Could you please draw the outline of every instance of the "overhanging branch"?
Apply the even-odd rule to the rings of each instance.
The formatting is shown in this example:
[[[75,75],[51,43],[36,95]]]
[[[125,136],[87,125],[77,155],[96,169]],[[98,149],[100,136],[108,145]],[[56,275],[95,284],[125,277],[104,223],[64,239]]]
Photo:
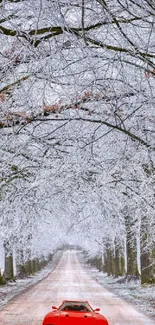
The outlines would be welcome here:
[[[71,121],[80,121],[92,123],[103,125],[105,125],[110,128],[117,131],[121,132],[130,137],[132,141],[134,141],[138,142],[142,145],[148,148],[155,150],[155,147],[151,147],[153,146],[138,136],[134,134],[128,130],[123,128],[118,125],[113,124],[106,121],[101,120],[101,119],[83,118],[69,118],[71,119],[65,118],[45,118],[47,119],[41,118],[35,118],[34,121]]]

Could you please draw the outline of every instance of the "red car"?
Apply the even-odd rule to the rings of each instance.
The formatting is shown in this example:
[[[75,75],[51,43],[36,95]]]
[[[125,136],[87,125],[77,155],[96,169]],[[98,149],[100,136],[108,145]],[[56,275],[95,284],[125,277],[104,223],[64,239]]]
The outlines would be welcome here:
[[[94,325],[109,325],[107,320],[102,314],[98,313],[101,310],[97,307],[94,311],[87,301],[70,301],[66,300],[62,302],[62,303],[58,308],[54,306],[52,306],[53,311],[48,313],[45,317],[43,321],[42,325]]]

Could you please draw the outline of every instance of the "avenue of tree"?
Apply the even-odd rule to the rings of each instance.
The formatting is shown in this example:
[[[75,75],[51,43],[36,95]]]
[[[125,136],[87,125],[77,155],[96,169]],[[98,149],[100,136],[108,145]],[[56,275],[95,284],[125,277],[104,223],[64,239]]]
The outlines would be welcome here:
[[[0,265],[0,269],[5,269],[0,281],[11,278],[20,273],[32,273],[46,264],[56,250],[64,245],[81,246],[83,250],[88,252],[89,258],[97,262],[99,268],[111,275],[141,276],[141,283],[155,283],[155,128],[155,97],[154,92],[155,80],[155,6],[153,0],[55,0],[0,0],[0,162],[1,166],[0,177],[0,250],[4,255],[5,265]]]

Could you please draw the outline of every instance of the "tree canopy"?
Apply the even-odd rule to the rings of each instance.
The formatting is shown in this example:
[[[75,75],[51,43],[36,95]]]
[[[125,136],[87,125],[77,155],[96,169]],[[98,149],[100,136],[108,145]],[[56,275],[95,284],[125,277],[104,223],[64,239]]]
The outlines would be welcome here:
[[[0,206],[1,240],[7,242],[8,252],[14,246],[18,251],[25,250],[25,260],[30,252],[33,257],[47,254],[63,244],[70,243],[80,245],[93,255],[104,251],[110,242],[111,248],[117,242],[124,253],[124,241],[128,234],[126,219],[130,220],[130,228],[135,238],[143,238],[147,226],[147,238],[144,249],[154,249],[154,189],[155,163],[154,124],[155,120],[154,107],[155,63],[154,30],[155,7],[152,0],[135,0],[82,0],[74,1],[70,0],[60,1],[38,0],[34,1],[24,0],[0,0],[1,15],[0,22],[0,72],[1,76],[0,93],[0,121],[1,201]]]

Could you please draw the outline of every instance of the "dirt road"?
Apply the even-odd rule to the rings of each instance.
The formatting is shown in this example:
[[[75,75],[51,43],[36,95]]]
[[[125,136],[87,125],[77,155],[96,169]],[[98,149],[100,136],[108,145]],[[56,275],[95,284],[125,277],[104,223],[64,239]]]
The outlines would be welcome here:
[[[148,318],[137,311],[129,304],[118,298],[110,292],[103,288],[87,274],[80,264],[74,251],[66,251],[63,255],[56,269],[45,279],[40,282],[32,288],[15,298],[0,311],[0,325],[41,325],[44,317],[47,312],[51,310],[52,305],[58,305],[65,299],[77,299],[88,300],[93,307],[100,307],[102,312],[107,318],[110,324],[111,325],[155,325],[154,321]]]

